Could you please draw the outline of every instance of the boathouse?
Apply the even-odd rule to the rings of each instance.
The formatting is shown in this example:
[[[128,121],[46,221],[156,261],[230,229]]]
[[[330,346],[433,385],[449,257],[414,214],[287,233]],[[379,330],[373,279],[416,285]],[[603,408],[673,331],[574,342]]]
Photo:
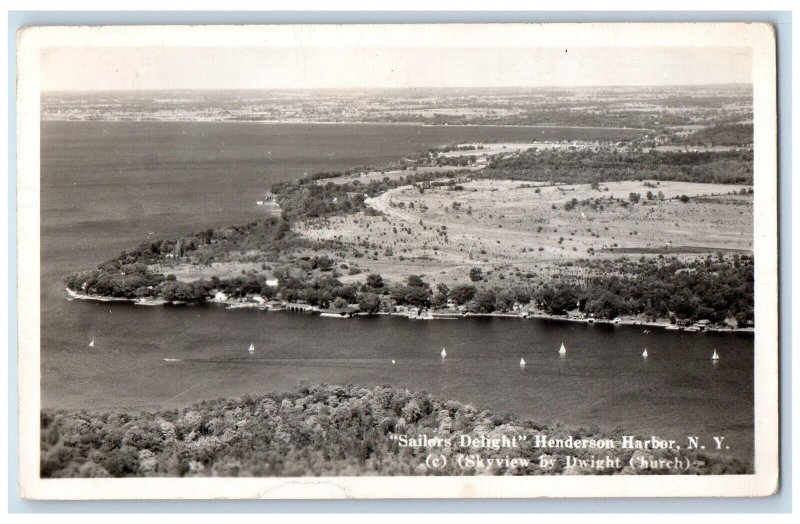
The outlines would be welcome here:
[[[346,307],[323,309],[321,311],[321,316],[325,317],[344,318],[348,318],[353,316],[358,310],[358,308],[351,306],[344,306]]]
[[[285,305],[285,309],[291,312],[300,313],[308,313],[313,311],[313,307],[309,304],[301,303],[290,302]]]

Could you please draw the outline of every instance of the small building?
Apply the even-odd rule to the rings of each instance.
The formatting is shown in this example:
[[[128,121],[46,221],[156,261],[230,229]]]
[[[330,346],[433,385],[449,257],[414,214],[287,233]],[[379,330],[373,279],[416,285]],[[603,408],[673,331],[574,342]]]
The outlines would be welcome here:
[[[277,311],[282,310],[284,307],[284,303],[278,300],[270,300],[266,302],[266,305],[269,311]]]
[[[348,192],[346,194],[349,201],[350,199],[350,201],[363,199],[368,197],[364,194],[360,192]]]
[[[704,330],[708,328],[711,324],[710,320],[704,319],[696,321],[694,325],[694,326],[700,329],[700,330]]]
[[[261,295],[255,294],[249,294],[244,297],[244,301],[247,302],[265,305],[266,301]]]
[[[265,280],[265,285],[269,287],[276,287],[280,284],[279,283],[277,278],[269,278]]]
[[[567,318],[574,319],[581,319],[585,318],[585,316],[581,311],[579,308],[575,308],[575,309],[567,311],[566,314]]]
[[[351,317],[358,311],[358,307],[348,306],[336,308],[321,309],[321,316],[325,317],[336,318],[347,318]]]
[[[218,302],[223,302],[227,300],[228,300],[228,296],[223,292],[222,291],[217,291],[214,295],[213,297],[213,301]]]
[[[314,308],[310,304],[293,302],[289,302],[285,304],[285,309],[291,312],[302,313],[307,313],[312,312]]]

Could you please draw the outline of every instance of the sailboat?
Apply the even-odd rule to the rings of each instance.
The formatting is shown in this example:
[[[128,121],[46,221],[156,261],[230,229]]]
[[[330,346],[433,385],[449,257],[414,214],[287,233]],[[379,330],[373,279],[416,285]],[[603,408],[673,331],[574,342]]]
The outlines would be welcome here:
[[[444,358],[447,356],[447,353],[445,348],[443,348],[441,352],[441,357]]]
[[[711,361],[716,361],[720,360],[720,358],[716,350],[714,350],[714,352],[711,358],[713,360]]]
[[[254,353],[255,352],[255,348],[252,342],[251,343],[248,349],[249,354],[250,353]]]
[[[92,339],[89,344],[88,347],[93,347],[95,346],[95,342],[94,339]]]
[[[393,364],[395,364],[396,363],[395,359],[392,359],[391,362]]]
[[[558,352],[561,356],[566,355],[566,349],[563,342],[562,343]]]
[[[525,367],[526,363],[524,359],[525,358],[521,358],[519,363],[520,367]]]
[[[648,356],[647,348],[645,348],[642,354],[643,359],[644,358],[647,358]]]

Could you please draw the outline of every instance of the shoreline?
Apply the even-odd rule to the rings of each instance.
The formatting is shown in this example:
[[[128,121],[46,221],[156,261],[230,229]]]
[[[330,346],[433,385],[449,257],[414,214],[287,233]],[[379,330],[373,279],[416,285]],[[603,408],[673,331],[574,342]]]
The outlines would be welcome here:
[[[458,320],[468,318],[515,318],[523,320],[532,319],[549,320],[599,325],[642,326],[692,333],[714,332],[719,333],[754,333],[756,328],[727,328],[709,327],[702,330],[689,330],[667,322],[647,321],[627,318],[618,320],[576,318],[529,311],[517,312],[472,313],[449,310],[433,310],[430,316],[412,316],[405,312],[380,312],[372,314],[356,313],[341,315],[326,313],[324,309],[314,306],[308,306],[308,309],[300,314],[314,314],[324,318],[347,319],[357,317],[380,316],[396,316],[418,321],[441,320]],[[172,302],[161,299],[147,300],[84,294],[67,288],[68,300],[83,300],[101,302],[125,302],[138,306],[150,307],[159,306],[186,306],[186,302]],[[245,302],[234,300],[216,301],[211,300],[192,305],[202,306],[223,306],[227,309],[254,309],[266,312],[289,312],[289,306],[285,303],[279,307],[253,302]]]

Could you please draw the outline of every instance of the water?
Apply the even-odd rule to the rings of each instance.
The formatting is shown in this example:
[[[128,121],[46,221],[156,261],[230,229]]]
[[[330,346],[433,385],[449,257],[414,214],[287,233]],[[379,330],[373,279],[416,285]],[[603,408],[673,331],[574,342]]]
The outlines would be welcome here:
[[[329,126],[267,126],[251,124],[42,123],[42,403],[44,407],[135,410],[182,406],[197,400],[286,389],[301,383],[384,384],[425,390],[496,411],[508,411],[540,421],[609,428],[621,427],[646,436],[653,434],[671,438],[726,436],[733,454],[748,459],[753,450],[753,336],[743,334],[683,333],[629,326],[591,325],[554,321],[505,318],[417,321],[394,317],[331,319],[299,314],[224,309],[215,305],[165,308],[65,300],[61,276],[71,271],[90,267],[147,237],[149,231],[165,237],[207,227],[249,221],[260,214],[252,198],[274,181],[316,171],[384,161],[443,143],[480,138],[481,128],[349,125],[345,133],[331,134]],[[563,359],[556,353],[563,340],[569,352]],[[716,365],[709,359],[715,348],[722,358]],[[257,349],[252,356],[246,352],[251,340]],[[650,358],[640,358],[645,345]],[[519,369],[521,356],[528,365]],[[438,355],[446,347],[447,359]]]

